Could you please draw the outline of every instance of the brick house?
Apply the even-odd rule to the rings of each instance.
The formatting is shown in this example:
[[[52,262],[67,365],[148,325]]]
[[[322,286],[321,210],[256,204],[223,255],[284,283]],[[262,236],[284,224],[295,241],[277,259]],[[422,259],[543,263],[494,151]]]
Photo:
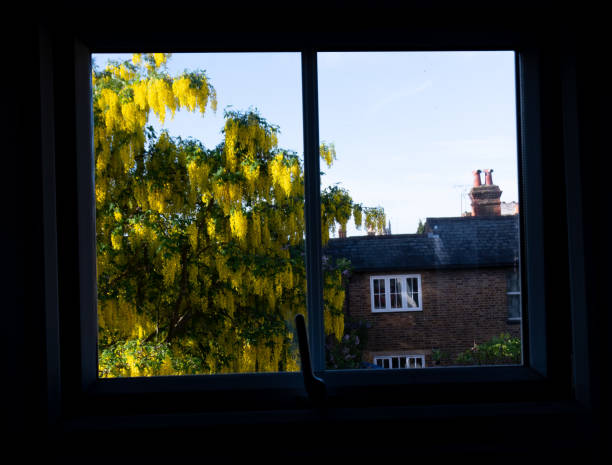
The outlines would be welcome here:
[[[364,351],[364,361],[387,368],[418,367],[452,364],[458,354],[501,333],[508,333],[515,337],[520,336],[519,223],[519,214],[502,215],[500,205],[501,189],[492,183],[491,170],[487,170],[486,185],[480,185],[480,171],[474,172],[475,182],[470,194],[472,201],[472,216],[427,218],[424,234],[394,234],[331,238],[324,253],[333,259],[346,258],[351,261],[352,271],[346,287],[345,310],[347,317],[369,323],[367,346]],[[437,361],[431,356],[437,351],[447,354],[446,360]]]

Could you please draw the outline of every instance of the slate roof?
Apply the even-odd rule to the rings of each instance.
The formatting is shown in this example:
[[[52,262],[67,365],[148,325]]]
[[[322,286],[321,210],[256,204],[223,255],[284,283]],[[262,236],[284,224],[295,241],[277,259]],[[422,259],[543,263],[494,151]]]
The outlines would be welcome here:
[[[330,239],[323,253],[332,258],[349,258],[355,271],[404,271],[421,269],[441,269],[508,266],[518,262],[519,252],[519,215],[490,217],[460,217],[426,218],[426,234],[404,234],[372,236],[356,236],[339,239]]]

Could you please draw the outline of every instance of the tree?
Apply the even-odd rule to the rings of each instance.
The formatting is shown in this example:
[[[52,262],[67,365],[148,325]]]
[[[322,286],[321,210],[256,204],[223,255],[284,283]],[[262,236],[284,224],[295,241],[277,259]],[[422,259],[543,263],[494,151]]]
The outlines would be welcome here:
[[[421,219],[419,219],[419,222],[417,226],[416,234],[424,234],[425,232],[425,225],[423,224]]]
[[[170,77],[166,64],[170,54],[135,54],[131,62],[111,62],[103,69],[92,72],[95,158],[99,344],[99,368],[101,376],[125,376],[299,370],[292,324],[295,314],[305,312],[304,227],[304,189],[303,166],[297,154],[277,147],[278,127],[268,123],[258,112],[225,111],[224,139],[216,148],[208,149],[198,140],[171,137],[165,130],[158,134],[147,124],[151,112],[162,122],[179,109],[205,114],[208,109],[216,110],[216,93],[206,73],[200,70]],[[363,224],[385,227],[384,211],[380,208],[366,208],[353,202],[347,191],[335,185],[322,192],[322,239],[325,244],[336,225],[345,226],[352,215],[358,228]],[[342,272],[345,262],[325,266],[324,316],[326,332],[340,339],[344,331]],[[321,144],[321,156],[330,167],[336,155],[333,144]]]

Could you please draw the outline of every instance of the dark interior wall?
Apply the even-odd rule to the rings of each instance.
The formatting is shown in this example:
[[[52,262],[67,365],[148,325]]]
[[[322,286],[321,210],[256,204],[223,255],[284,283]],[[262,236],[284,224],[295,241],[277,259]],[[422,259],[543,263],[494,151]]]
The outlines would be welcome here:
[[[471,23],[492,32],[505,28],[545,39],[548,44],[547,64],[550,84],[543,98],[549,116],[544,129],[561,136],[564,122],[559,113],[563,89],[559,82],[560,57],[565,53],[575,57],[577,66],[577,117],[580,132],[581,210],[583,217],[590,383],[593,408],[581,412],[522,413],[519,407],[510,415],[496,416],[477,411],[467,415],[457,415],[452,407],[441,409],[432,417],[397,418],[396,411],[373,413],[371,419],[305,419],[299,415],[289,424],[261,423],[254,414],[250,423],[233,425],[223,419],[211,426],[200,426],[195,420],[190,426],[169,423],[165,428],[126,427],[120,419],[109,419],[94,429],[65,429],[54,423],[47,427],[47,416],[56,406],[47,374],[55,368],[48,358],[45,304],[44,260],[42,152],[45,123],[41,116],[48,83],[40,81],[41,52],[40,31],[51,34],[53,59],[61,61],[63,35],[76,25],[84,32],[89,21],[108,25],[109,46],[118,46],[111,30],[129,25],[134,34],[149,34],[161,44],[184,26],[165,10],[99,12],[97,17],[76,10],[34,11],[23,8],[3,16],[3,39],[6,49],[3,83],[2,127],[5,133],[2,155],[4,274],[2,281],[2,318],[4,417],[9,445],[19,445],[23,457],[42,449],[49,455],[90,462],[144,460],[174,461],[186,457],[199,459],[268,456],[291,459],[299,457],[303,446],[306,455],[356,458],[393,455],[441,461],[461,457],[505,463],[518,460],[535,463],[546,458],[573,458],[585,463],[600,463],[593,457],[596,452],[610,453],[601,429],[608,421],[610,386],[604,376],[610,360],[609,329],[609,217],[607,179],[603,164],[609,156],[608,139],[610,124],[610,77],[602,70],[608,59],[608,42],[600,12],[583,10],[561,12],[552,8],[533,8],[510,2],[488,10],[473,2],[475,7],[456,8],[449,13],[433,9],[386,9],[381,6],[354,4],[349,15],[347,6],[334,10],[305,9],[301,18],[312,19],[314,31],[342,43],[342,30],[361,28],[373,34],[391,30],[398,35],[417,35],[420,27],[436,26],[449,35]],[[270,11],[219,10],[203,7],[192,12],[215,31],[210,40],[231,41],[240,30],[262,31],[274,44],[280,28],[297,41],[307,26],[297,24],[296,15],[269,3]],[[563,186],[549,185],[550,203],[559,223],[549,222],[549,228],[564,227],[563,203],[558,196]],[[554,157],[564,149],[558,136],[555,143],[543,149],[548,152],[546,169],[564,171]],[[160,13],[166,19],[160,33],[152,34]],[[546,237],[553,257],[555,234]],[[566,255],[567,244],[560,243],[557,257]],[[551,274],[564,287],[568,278]],[[255,27],[262,17],[270,27]],[[73,240],[59,231],[60,241]],[[569,327],[557,336],[567,339]],[[551,300],[567,298],[562,292]]]
[[[47,406],[46,398],[45,325],[43,277],[42,220],[41,196],[42,190],[40,143],[40,83],[38,77],[38,33],[35,22],[28,22],[17,30],[3,27],[3,43],[9,44],[2,81],[5,93],[2,115],[2,126],[6,141],[2,150],[4,180],[2,184],[3,201],[2,242],[5,246],[3,277],[1,281],[2,291],[3,364],[6,368],[2,377],[6,395],[5,406],[10,425],[14,425],[16,430],[44,425]]]
[[[610,395],[612,388],[608,371],[612,354],[610,336],[612,328],[610,314],[611,307],[609,293],[611,252],[610,245],[611,217],[606,207],[609,197],[606,166],[610,157],[609,142],[609,132],[612,122],[610,110],[612,103],[612,94],[607,90],[610,85],[609,73],[604,72],[606,51],[611,45],[602,28],[597,27],[590,33],[583,33],[576,46],[577,54],[577,109],[580,138],[580,149],[584,238],[586,296],[588,316],[590,360],[588,364],[591,371],[592,393],[596,419],[599,425],[609,424],[611,410]]]

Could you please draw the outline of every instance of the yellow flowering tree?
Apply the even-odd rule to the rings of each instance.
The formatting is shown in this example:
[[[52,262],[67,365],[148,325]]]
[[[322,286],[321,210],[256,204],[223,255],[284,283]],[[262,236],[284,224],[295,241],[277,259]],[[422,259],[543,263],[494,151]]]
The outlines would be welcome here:
[[[158,134],[147,124],[152,113],[162,122],[180,109],[205,114],[209,109],[216,110],[216,93],[203,70],[170,77],[165,66],[170,54],[144,54],[122,63],[113,62],[93,73],[99,340],[99,370],[102,377],[299,370],[291,324],[296,313],[305,311],[304,222],[304,185],[302,164],[297,154],[277,147],[278,129],[253,112],[225,112],[224,140],[215,149],[206,149],[200,141],[174,138],[164,131]],[[384,224],[384,212],[380,209],[366,209],[354,203],[346,191],[335,186],[322,192],[322,241],[327,242],[330,230],[354,217],[357,225]],[[327,266],[325,280],[325,330],[339,339],[343,333],[343,306],[342,267]],[[332,145],[321,144],[321,155],[330,167],[336,154]]]

